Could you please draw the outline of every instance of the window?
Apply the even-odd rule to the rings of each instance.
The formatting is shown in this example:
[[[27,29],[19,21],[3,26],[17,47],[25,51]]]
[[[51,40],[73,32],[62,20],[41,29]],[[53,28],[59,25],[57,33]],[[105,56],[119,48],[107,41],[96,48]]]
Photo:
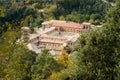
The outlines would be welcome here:
[[[84,24],[83,29],[85,29],[85,25]]]

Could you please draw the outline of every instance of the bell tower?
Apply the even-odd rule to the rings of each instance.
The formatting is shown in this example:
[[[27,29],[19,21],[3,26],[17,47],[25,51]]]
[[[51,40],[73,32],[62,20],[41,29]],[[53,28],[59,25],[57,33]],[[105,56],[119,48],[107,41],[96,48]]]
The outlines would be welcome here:
[[[24,27],[20,28],[22,29],[22,41],[24,42],[28,42],[30,33],[30,28],[28,27]]]

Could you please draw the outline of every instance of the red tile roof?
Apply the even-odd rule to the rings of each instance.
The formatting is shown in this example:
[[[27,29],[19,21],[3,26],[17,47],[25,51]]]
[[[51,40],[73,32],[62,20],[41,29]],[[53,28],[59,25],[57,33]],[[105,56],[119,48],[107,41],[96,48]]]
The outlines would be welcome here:
[[[63,27],[67,27],[78,28],[82,28],[82,25],[78,23],[70,21],[64,21],[56,20],[52,20],[50,21],[42,23],[44,24],[48,24],[52,26],[61,27],[59,26]]]

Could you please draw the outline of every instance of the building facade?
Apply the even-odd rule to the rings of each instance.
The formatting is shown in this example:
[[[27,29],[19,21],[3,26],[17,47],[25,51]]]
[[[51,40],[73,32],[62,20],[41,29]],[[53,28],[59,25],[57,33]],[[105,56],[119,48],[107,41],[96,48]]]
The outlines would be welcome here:
[[[82,35],[82,32],[88,31],[90,28],[90,26],[83,25],[78,23],[67,21],[52,20],[50,21],[44,22],[42,23],[42,27],[37,30],[39,31],[35,31],[38,33],[34,34],[30,34],[30,35],[28,43],[28,48],[31,50],[36,51],[34,52],[39,53],[41,49],[46,48],[53,51],[53,50],[56,51],[60,51],[62,47],[67,46],[69,46],[71,49],[72,50],[74,45],[77,43],[77,40],[80,35],[81,33]]]

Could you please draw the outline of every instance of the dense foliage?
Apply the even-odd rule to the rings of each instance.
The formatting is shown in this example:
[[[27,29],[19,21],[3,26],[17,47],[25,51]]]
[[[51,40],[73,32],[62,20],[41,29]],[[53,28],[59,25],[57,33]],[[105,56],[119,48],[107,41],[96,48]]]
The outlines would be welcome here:
[[[60,71],[60,67],[61,67],[59,63],[52,57],[52,54],[51,56],[48,50],[44,50],[40,53],[42,54],[39,54],[36,58],[36,60],[32,66],[31,70],[32,72],[32,80],[37,80],[46,79],[53,73],[51,72],[56,72]]]
[[[79,79],[84,80],[118,80],[120,79],[120,75],[119,71],[120,67],[119,61],[120,61],[120,30],[119,32],[120,28],[120,4],[119,0],[116,6],[110,10],[107,16],[107,21],[103,27],[103,28],[96,30],[91,31],[89,34],[86,34],[82,36],[81,37],[79,40],[79,45],[80,43],[78,50],[78,66],[81,66],[78,68],[82,68],[85,69],[83,74],[81,75],[79,75]]]
[[[41,22],[45,21],[46,20],[56,19],[72,21],[79,22],[88,21],[92,23],[99,24],[101,23],[105,15],[107,10],[110,5],[109,3],[106,3],[100,0],[73,0],[75,1],[71,0],[1,0],[0,5],[3,7],[0,7],[1,8],[5,8],[0,11],[4,13],[0,13],[1,16],[4,16],[4,17],[0,17],[0,35],[3,31],[7,31],[8,28],[6,22],[10,23],[11,24],[13,29],[17,27],[18,28],[20,28],[22,26],[29,26],[33,31],[35,27],[40,27]],[[3,15],[7,15],[5,16]]]
[[[115,6],[111,9],[110,9],[106,19],[104,19],[106,12],[111,5],[110,3],[116,1],[114,0],[105,0],[110,2],[106,3],[102,0],[47,0],[0,0],[0,80],[43,80],[41,79],[50,80],[119,80],[120,78],[120,44],[120,1],[118,0]],[[80,23],[86,21],[86,22],[90,22],[94,24],[100,24],[101,22],[105,22],[104,26],[101,28],[97,29],[93,29],[90,33],[86,33],[80,36],[78,40],[78,46],[75,47],[75,52],[69,55],[69,51],[64,48],[62,50],[59,56],[54,57],[50,55],[49,51],[45,49],[41,53],[37,54],[27,49],[27,48],[24,44],[20,43],[18,43],[18,41],[21,37],[21,27],[24,26],[29,26],[33,31],[34,29],[35,28],[40,27],[41,23],[46,20],[50,20],[52,19],[56,19],[72,21],[78,22]]]

